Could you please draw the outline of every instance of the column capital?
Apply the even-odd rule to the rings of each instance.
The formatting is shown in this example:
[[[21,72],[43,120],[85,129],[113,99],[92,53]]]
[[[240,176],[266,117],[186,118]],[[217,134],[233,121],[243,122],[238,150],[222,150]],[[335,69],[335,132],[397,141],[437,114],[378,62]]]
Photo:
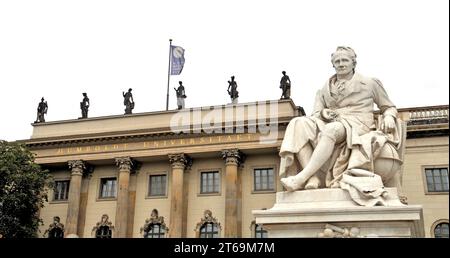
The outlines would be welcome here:
[[[71,174],[74,175],[83,175],[83,173],[86,168],[86,163],[82,160],[72,160],[68,161],[69,170],[70,168],[71,170]]]
[[[172,168],[180,168],[188,170],[192,165],[192,163],[193,161],[191,157],[183,153],[178,153],[174,154],[168,154],[169,160],[172,166]]]
[[[245,155],[243,152],[236,148],[232,148],[234,149],[226,149],[221,151],[222,158],[224,159],[226,164],[228,165],[230,164],[238,166],[243,164],[245,160]]]
[[[118,157],[114,159],[117,167],[118,165],[119,171],[127,172],[130,173],[132,169],[134,164],[133,160],[129,157]]]

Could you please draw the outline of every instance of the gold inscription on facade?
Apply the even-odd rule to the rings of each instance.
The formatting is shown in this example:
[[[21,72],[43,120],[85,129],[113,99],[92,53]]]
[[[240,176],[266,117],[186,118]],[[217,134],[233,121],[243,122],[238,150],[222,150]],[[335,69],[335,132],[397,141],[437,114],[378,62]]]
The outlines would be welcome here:
[[[56,149],[56,155],[75,154],[115,151],[119,151],[131,149],[133,150],[146,149],[151,149],[164,147],[189,146],[201,145],[210,144],[215,144],[229,142],[238,142],[255,140],[259,139],[253,134],[238,134],[234,135],[214,136],[191,138],[186,139],[164,140],[160,140],[140,142],[133,143],[113,144],[101,145],[87,146],[83,146],[60,148]]]

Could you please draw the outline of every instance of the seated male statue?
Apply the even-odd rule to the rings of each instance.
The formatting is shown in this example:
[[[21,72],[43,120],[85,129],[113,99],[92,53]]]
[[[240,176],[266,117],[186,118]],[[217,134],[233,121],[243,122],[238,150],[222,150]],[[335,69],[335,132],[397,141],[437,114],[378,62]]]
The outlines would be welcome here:
[[[400,187],[399,173],[402,162],[401,158],[402,138],[404,131],[403,123],[397,119],[397,111],[395,106],[391,101],[381,83],[378,79],[365,77],[355,72],[356,62],[356,55],[353,49],[349,47],[339,47],[331,56],[331,61],[336,72],[317,93],[313,113],[310,117],[298,117],[291,120],[287,128],[280,150],[280,175],[292,174],[293,170],[298,174],[280,179],[282,184],[288,191],[329,187],[333,188],[342,187],[341,181],[344,174],[352,172],[354,176],[365,176],[373,174],[379,174],[385,186]],[[374,103],[381,110],[377,122],[374,117]]]

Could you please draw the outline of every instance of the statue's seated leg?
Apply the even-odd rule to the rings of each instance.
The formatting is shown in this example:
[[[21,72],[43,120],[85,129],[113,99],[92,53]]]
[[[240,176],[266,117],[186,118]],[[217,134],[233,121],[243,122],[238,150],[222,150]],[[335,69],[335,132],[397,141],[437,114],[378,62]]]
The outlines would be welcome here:
[[[303,189],[308,179],[315,175],[320,169],[328,160],[331,156],[333,152],[334,148],[330,147],[345,140],[345,128],[341,123],[337,122],[333,122],[326,125],[324,129],[319,137],[318,143],[312,155],[310,160],[305,168],[295,176],[284,178],[280,180],[283,186],[289,191],[293,191]],[[311,183],[315,183],[316,179],[313,179]],[[313,184],[309,187],[315,186]]]

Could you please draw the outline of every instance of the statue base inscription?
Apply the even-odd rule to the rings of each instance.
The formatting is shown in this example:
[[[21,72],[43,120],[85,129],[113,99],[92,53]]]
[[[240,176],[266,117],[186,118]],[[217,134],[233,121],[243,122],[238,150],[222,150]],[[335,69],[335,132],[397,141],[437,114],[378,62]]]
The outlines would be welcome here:
[[[262,224],[264,229],[268,231],[268,238],[299,237],[396,237],[424,237],[422,206],[418,205],[403,205],[397,197],[397,188],[386,188],[388,195],[384,206],[364,207],[356,204],[345,190],[328,188],[322,189],[309,190],[290,192],[277,192],[275,205],[269,210],[256,210],[252,212],[256,219],[256,224]]]

